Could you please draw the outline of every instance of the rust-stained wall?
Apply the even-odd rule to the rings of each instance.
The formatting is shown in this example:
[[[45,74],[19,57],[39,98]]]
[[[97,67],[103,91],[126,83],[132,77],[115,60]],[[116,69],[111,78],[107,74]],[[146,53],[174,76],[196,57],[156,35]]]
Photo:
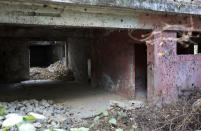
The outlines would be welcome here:
[[[124,30],[125,31],[120,31],[100,32],[95,34],[95,39],[93,44],[92,59],[92,81],[94,86],[97,86],[111,90],[117,93],[127,97],[134,97],[135,95],[135,87],[140,88],[146,88],[146,80],[145,82],[146,76],[146,68],[147,66],[146,61],[146,46],[144,42],[140,44],[144,44],[144,48],[135,48],[137,42],[139,44],[140,42],[135,41],[130,38],[128,34],[128,31]],[[133,32],[133,35],[137,38],[139,38],[143,33],[147,33],[147,31],[140,31],[138,30]],[[141,61],[141,56],[138,55],[138,58],[135,57],[136,53],[140,53],[142,56],[141,51],[143,51],[145,57],[142,59],[145,59],[144,61]],[[138,79],[134,79],[136,74]],[[137,49],[138,51],[135,50]]]
[[[104,33],[100,33],[96,34],[96,38],[93,45],[92,60],[92,81],[94,85],[111,90],[127,97],[132,97],[134,94],[134,87],[135,79],[134,74],[135,76],[134,69],[134,45],[128,35],[127,31],[116,31],[114,32]]]
[[[139,59],[136,59],[135,53],[140,53],[135,50],[136,42],[131,39],[128,35],[128,31],[112,31],[114,32],[96,34],[95,40],[93,45],[92,60],[93,74],[92,79],[93,83],[99,86],[104,87],[127,97],[133,97],[135,94],[135,88],[142,88],[137,86],[139,81],[136,81],[135,76],[137,74],[143,75],[144,69],[147,68],[147,98],[150,103],[159,105],[172,102],[177,101],[179,97],[184,89],[191,89],[196,86],[197,87],[201,87],[201,54],[193,55],[177,55],[176,50],[177,45],[175,39],[177,37],[175,31],[166,31],[158,34],[156,33],[153,38],[153,43],[147,45],[147,62],[145,65],[135,64],[135,62],[140,62]],[[140,36],[141,32],[134,32],[134,36]],[[161,28],[157,28],[155,31],[160,31]]]
[[[154,90],[153,92],[149,92],[149,97],[152,98],[150,102],[155,104],[168,103],[173,102],[171,101],[176,101],[181,93],[182,88],[183,89],[189,89],[195,87],[193,86],[200,87],[201,87],[201,54],[193,55],[177,55],[176,52],[176,41],[172,39],[176,38],[176,32],[167,32],[167,31],[162,33],[162,35],[158,34],[157,33],[154,37],[154,85],[152,89]]]

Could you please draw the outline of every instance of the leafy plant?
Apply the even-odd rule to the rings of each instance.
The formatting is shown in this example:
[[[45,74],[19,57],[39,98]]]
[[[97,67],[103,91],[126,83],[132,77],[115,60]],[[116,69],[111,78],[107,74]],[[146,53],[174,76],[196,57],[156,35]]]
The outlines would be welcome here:
[[[115,118],[111,118],[109,121],[109,123],[116,125],[117,123],[116,119]]]
[[[2,107],[2,105],[0,105],[0,116],[5,116],[6,115],[6,111],[7,107]]]

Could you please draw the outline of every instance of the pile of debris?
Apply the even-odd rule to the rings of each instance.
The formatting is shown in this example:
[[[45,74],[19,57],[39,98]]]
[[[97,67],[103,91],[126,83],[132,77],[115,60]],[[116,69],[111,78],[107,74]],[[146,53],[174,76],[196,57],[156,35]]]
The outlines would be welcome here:
[[[19,101],[9,102],[0,102],[0,105],[7,108],[7,114],[14,113],[24,116],[29,114],[31,112],[37,113],[45,116],[47,118],[44,120],[39,120],[33,121],[33,125],[38,129],[43,128],[56,128],[71,129],[69,128],[73,125],[72,124],[80,123],[83,121],[79,118],[77,118],[75,113],[73,112],[67,107],[60,105],[56,104],[51,100],[43,100],[39,101],[34,99],[30,100]],[[17,127],[13,127],[12,126],[11,131],[17,131]]]
[[[36,67],[30,68],[30,80],[59,80],[72,81],[74,80],[73,73],[70,69],[67,69],[64,65],[62,61],[57,61],[56,63],[52,64],[48,67],[46,68],[42,68]]]
[[[171,105],[165,105],[161,108],[158,108],[150,107],[147,109],[141,109],[135,110],[136,118],[135,116],[136,121],[139,125],[139,127],[148,127],[155,130],[196,130],[201,129],[201,100],[200,102],[201,94],[201,89],[199,88],[194,88],[191,93],[187,96],[181,98],[178,102],[170,104]]]
[[[88,119],[89,123],[87,126],[91,126],[92,131],[93,130],[114,130],[114,131],[118,129],[126,131],[127,130],[182,130],[200,130],[201,128],[201,91],[199,88],[195,88],[191,94],[189,96],[181,98],[178,102],[169,105],[165,105],[161,108],[156,107],[152,106],[146,106],[138,108],[133,109],[122,107],[123,106],[117,104],[111,105],[111,107],[108,111],[107,109],[108,115],[104,117],[104,113],[102,113],[93,117]],[[110,121],[112,118],[115,122],[116,123],[111,123]],[[99,120],[97,122],[97,116]]]

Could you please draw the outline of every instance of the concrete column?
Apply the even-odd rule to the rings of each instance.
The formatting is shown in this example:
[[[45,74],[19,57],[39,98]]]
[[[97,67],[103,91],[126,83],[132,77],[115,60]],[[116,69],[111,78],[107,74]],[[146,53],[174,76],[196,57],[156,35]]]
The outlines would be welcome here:
[[[17,82],[29,79],[29,51],[27,42],[23,41],[9,40],[1,39],[0,42],[0,83],[8,83]]]
[[[79,81],[87,82],[88,80],[88,58],[90,58],[90,52],[91,40],[89,39],[83,39],[79,38],[79,39],[74,38],[70,38],[67,43],[68,43],[68,65],[69,67],[73,72],[76,80]]]

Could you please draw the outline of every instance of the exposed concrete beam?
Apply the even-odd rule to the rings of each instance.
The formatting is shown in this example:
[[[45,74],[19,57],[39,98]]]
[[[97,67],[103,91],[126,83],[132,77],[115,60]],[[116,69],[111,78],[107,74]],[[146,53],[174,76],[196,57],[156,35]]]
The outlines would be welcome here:
[[[200,11],[201,5],[201,1],[197,0],[194,0],[193,2],[189,0],[155,0],[31,0],[28,2],[32,3],[55,4],[60,4],[65,5],[70,4],[83,5],[98,6],[111,7],[126,8],[138,10],[149,11],[159,12],[172,13],[192,14],[195,15],[201,15],[201,9]],[[27,4],[27,0],[9,0],[9,1],[13,2],[12,1],[26,2]],[[178,9],[178,5],[179,7],[181,4],[181,9]]]
[[[139,13],[128,11],[117,11],[119,10],[101,8],[99,9],[90,7],[88,8],[84,7],[70,6],[51,6],[45,7],[42,5],[35,5],[37,4],[30,5],[15,3],[9,4],[11,3],[1,3],[0,6],[0,23],[20,24],[37,25],[51,25],[56,26],[85,27],[89,27],[122,28],[141,28],[141,27],[137,22],[139,14]]]
[[[93,34],[92,33],[93,30],[89,29],[83,29],[85,28],[80,29],[76,28],[67,28],[69,29],[63,28],[55,28],[46,26],[40,27],[42,26],[35,26],[31,27],[21,26],[15,26],[1,25],[0,28],[0,38],[8,39],[27,40],[43,40],[43,41],[47,40],[51,41],[62,40],[64,41],[68,39],[69,38],[92,38]]]
[[[79,27],[106,28],[129,29],[153,29],[157,26],[163,25],[164,23],[173,24],[178,24],[180,25],[189,23],[189,17],[185,16],[181,16],[173,14],[150,13],[140,12],[132,9],[120,8],[97,7],[93,6],[80,6],[71,4],[71,5],[67,4],[61,5],[63,4],[48,4],[34,3],[10,2],[0,1],[0,24],[9,24],[32,25],[44,25],[60,27]],[[200,20],[199,16],[193,16],[193,20],[197,21],[196,28],[201,29]]]

